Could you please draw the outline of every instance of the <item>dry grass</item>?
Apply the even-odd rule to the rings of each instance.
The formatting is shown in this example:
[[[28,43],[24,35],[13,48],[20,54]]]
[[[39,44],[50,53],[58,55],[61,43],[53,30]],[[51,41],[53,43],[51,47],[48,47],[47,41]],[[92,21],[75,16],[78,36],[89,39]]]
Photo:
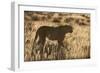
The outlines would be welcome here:
[[[32,53],[32,47],[34,43],[33,43],[36,32],[37,31],[39,27],[44,26],[52,26],[54,27],[62,25],[71,25],[73,28],[73,33],[69,34],[69,33],[65,35],[64,41],[63,42],[65,47],[64,47],[59,50],[58,49],[58,45],[56,41],[47,40],[45,44],[44,52],[43,56],[44,58],[42,60],[54,60],[71,59],[86,59],[90,58],[90,15],[85,13],[84,14],[80,13],[59,13],[51,12],[53,13],[47,12],[37,12],[25,11],[24,14],[24,33],[25,31],[24,36],[24,61],[36,61],[41,60],[41,54],[40,55],[40,50],[33,50],[35,53],[35,55],[30,54]],[[41,49],[40,47],[39,49]]]

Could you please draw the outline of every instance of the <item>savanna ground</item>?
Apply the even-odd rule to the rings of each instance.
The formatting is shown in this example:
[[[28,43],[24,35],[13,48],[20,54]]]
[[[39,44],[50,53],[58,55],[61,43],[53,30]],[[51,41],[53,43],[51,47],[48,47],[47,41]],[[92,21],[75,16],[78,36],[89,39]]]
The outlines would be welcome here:
[[[48,60],[62,60],[67,59],[65,60],[70,59],[89,59],[90,57],[90,14],[84,13],[72,13],[56,12],[45,12],[29,11],[24,11],[24,59],[25,63],[27,61],[31,61]],[[64,47],[59,51],[56,49],[60,49],[56,47],[58,46],[56,41],[48,40],[46,40],[45,46],[46,44],[45,48],[42,49],[45,50],[44,55],[43,53],[44,58],[42,60],[40,56],[41,56],[40,51],[41,48],[38,48],[36,51],[35,46],[33,49],[33,44],[34,44],[33,42],[36,34],[36,30],[37,31],[39,27],[44,26],[50,26],[55,27],[59,26],[63,26],[65,25],[69,25],[73,27],[73,32],[71,34],[69,33],[66,34],[64,39],[63,41]],[[32,51],[36,52],[35,53],[35,55],[32,55]]]

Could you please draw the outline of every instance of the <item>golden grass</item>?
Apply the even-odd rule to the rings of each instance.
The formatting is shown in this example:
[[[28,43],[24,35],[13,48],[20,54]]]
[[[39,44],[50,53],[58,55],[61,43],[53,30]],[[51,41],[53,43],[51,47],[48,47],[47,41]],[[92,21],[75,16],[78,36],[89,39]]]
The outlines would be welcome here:
[[[51,54],[49,54],[49,56],[45,51],[44,56],[45,59],[43,60],[56,60],[56,56],[64,55],[64,58],[62,59],[86,59],[90,58],[90,21],[89,23],[90,19],[90,15],[85,13],[84,14],[78,13],[55,13],[51,12],[53,13],[47,12],[36,12],[26,11],[24,16],[24,33],[25,31],[24,36],[24,61],[30,61],[37,60],[41,60],[40,57],[40,51],[37,52],[35,57],[37,58],[35,59],[34,60],[34,56],[31,55],[32,51],[32,47],[34,43],[33,43],[36,32],[37,31],[39,27],[44,26],[51,26],[55,27],[61,25],[71,25],[73,28],[73,33],[71,34],[66,34],[63,42],[65,47],[66,48],[62,50],[63,52],[63,54],[61,54],[61,51],[60,54],[55,53],[59,51],[52,50]],[[80,24],[80,23],[84,23],[85,24]],[[75,21],[80,20],[77,22]],[[48,48],[47,46],[46,50]],[[35,51],[34,49],[33,51]],[[48,57],[46,56],[48,55]],[[69,19],[71,20],[68,20]]]

